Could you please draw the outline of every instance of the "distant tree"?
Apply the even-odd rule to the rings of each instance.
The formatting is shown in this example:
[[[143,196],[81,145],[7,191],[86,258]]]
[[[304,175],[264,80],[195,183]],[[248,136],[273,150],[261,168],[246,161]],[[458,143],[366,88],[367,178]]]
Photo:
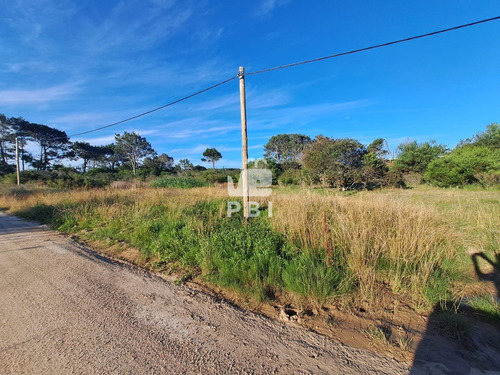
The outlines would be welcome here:
[[[148,157],[144,159],[143,168],[145,170],[145,174],[153,175],[158,176],[163,172],[168,172],[173,170],[174,159],[163,152],[161,155],[157,156]]]
[[[203,153],[204,158],[200,159],[204,162],[208,162],[212,164],[212,168],[216,169],[215,168],[215,165],[217,161],[219,161],[222,157],[222,155],[217,149],[213,148],[207,148]]]
[[[79,159],[83,160],[82,170],[84,174],[87,170],[90,161],[98,162],[100,160],[104,157],[106,150],[99,146],[93,146],[86,142],[80,142],[78,141],[73,143],[71,147],[74,155],[72,158]]]
[[[194,166],[190,161],[189,159],[180,159],[178,163],[179,167],[180,167],[181,171],[188,171],[193,170]]]
[[[116,166],[119,165],[120,160],[120,156],[115,152],[116,147],[117,146],[113,143],[107,145],[99,146],[101,155],[98,160],[94,161],[94,163],[103,167],[108,168],[114,171]]]
[[[278,180],[281,175],[282,175],[284,171],[282,165],[283,164],[278,163],[274,158],[270,158],[268,157],[269,158],[264,158],[264,163],[260,158],[256,161],[252,161],[248,163],[248,168],[264,168],[270,170],[272,174],[272,182],[274,185],[278,184]]]
[[[115,149],[115,154],[128,163],[131,167],[134,177],[136,174],[137,168],[146,157],[150,156],[154,156],[155,152],[150,143],[145,138],[134,132],[124,132],[122,135],[118,134],[115,135],[115,140],[116,144]]]
[[[481,147],[487,147],[493,149],[500,149],[500,124],[496,123],[491,123],[493,124],[489,124],[484,132],[480,132],[472,137],[460,142],[459,146],[469,145]]]
[[[385,157],[389,152],[384,148],[385,140],[380,138],[372,142],[367,148],[367,153],[363,157],[363,163],[362,170],[363,182],[366,188],[373,188],[381,186],[384,182],[385,177],[388,171],[387,163]]]
[[[4,115],[0,113],[0,175],[10,173],[14,170],[14,166],[9,164],[9,161],[13,159],[14,155],[15,147],[15,135],[14,130],[11,123],[8,118]]]
[[[325,185],[337,186],[344,189],[351,187],[355,184],[361,182],[361,169],[363,165],[363,157],[367,152],[365,147],[360,143],[353,139],[334,139],[322,136],[317,136],[310,146],[305,152],[303,158],[304,166],[316,176]]]
[[[447,146],[439,144],[432,140],[420,144],[416,141],[400,144],[398,147],[399,154],[395,161],[395,166],[400,169],[404,173],[414,172],[417,173],[423,173],[431,161],[432,161],[442,155],[447,151]]]
[[[45,125],[27,122],[21,119],[21,120],[17,122],[19,132],[24,136],[35,143],[39,145],[39,159],[33,158],[31,164],[38,170],[46,170],[50,168],[51,163],[59,161],[67,156],[70,145],[69,138],[65,132]]]
[[[387,156],[389,154],[389,150],[386,149],[386,144],[387,142],[382,138],[376,138],[367,148],[367,152],[373,154],[379,158],[383,158]]]
[[[28,124],[30,123],[21,117],[17,118],[12,118],[8,119],[15,133],[15,136],[18,138],[19,156],[21,163],[21,170],[25,170],[25,163],[33,163],[33,157],[30,152],[26,151],[26,147],[30,138],[28,132]]]
[[[207,170],[208,169],[203,166],[199,165],[195,165],[193,168],[193,171],[199,172]]]
[[[302,156],[304,152],[311,143],[311,139],[309,136],[298,134],[280,134],[271,137],[264,147],[265,152],[264,156],[275,160],[280,163],[287,161],[301,162]]]

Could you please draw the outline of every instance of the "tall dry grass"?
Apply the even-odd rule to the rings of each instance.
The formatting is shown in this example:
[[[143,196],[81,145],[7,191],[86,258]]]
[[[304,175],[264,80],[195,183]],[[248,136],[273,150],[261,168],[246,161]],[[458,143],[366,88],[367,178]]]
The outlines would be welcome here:
[[[272,225],[275,229],[286,234],[289,240],[305,249],[315,249],[324,248],[329,242],[341,253],[356,280],[363,295],[368,298],[374,291],[374,286],[381,282],[391,287],[394,292],[408,291],[415,297],[422,295],[422,286],[426,284],[433,273],[444,258],[453,256],[455,250],[450,240],[454,237],[454,233],[434,209],[418,204],[410,204],[399,202],[382,195],[363,195],[346,197],[332,196],[285,196],[281,195],[273,198],[275,210]],[[327,225],[326,231],[324,225],[325,217]]]
[[[264,207],[270,199],[273,203],[273,218],[261,220],[265,223],[236,234],[235,225],[225,226],[227,191],[222,187],[188,189],[154,189],[148,188],[79,190],[63,192],[44,189],[3,188],[0,192],[0,206],[14,213],[30,212],[40,220],[55,213],[52,224],[62,230],[127,242],[142,249],[146,255],[169,261],[183,257],[187,251],[185,264],[195,264],[196,251],[202,252],[210,245],[219,262],[216,267],[221,271],[227,259],[239,263],[239,258],[231,252],[231,241],[225,241],[224,236],[232,236],[244,246],[252,246],[252,236],[265,236],[269,230],[284,236],[292,255],[268,253],[261,247],[259,255],[251,254],[252,249],[246,248],[249,258],[244,259],[245,265],[259,258],[264,268],[268,263],[274,265],[275,282],[279,283],[279,272],[283,272],[282,286],[294,290],[316,290],[319,296],[334,292],[332,288],[318,291],[321,286],[317,279],[313,289],[293,284],[292,277],[300,277],[300,283],[312,282],[310,274],[343,284],[338,272],[344,272],[364,299],[372,302],[381,284],[395,292],[403,294],[419,304],[429,296],[434,299],[447,298],[446,284],[453,275],[440,272],[451,262],[461,261],[464,268],[470,267],[470,261],[465,254],[468,247],[497,252],[500,244],[500,192],[464,191],[438,189],[386,190],[348,195],[317,194],[308,190],[276,194],[260,202]],[[217,246],[226,246],[225,254],[217,254]],[[197,261],[198,267],[210,269],[202,259]],[[274,234],[269,239],[270,245],[279,240]],[[178,253],[175,249],[178,243],[181,248]],[[236,276],[245,270],[237,270]],[[218,227],[216,234],[210,232]],[[177,231],[185,231],[176,236]]]

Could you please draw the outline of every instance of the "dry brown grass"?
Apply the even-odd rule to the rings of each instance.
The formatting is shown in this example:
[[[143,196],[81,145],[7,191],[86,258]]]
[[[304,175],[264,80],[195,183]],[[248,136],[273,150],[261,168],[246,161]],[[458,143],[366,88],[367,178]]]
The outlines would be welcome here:
[[[472,191],[419,188],[408,190],[386,190],[349,195],[320,191],[303,190],[273,194],[273,218],[269,220],[272,228],[284,234],[296,248],[306,250],[330,249],[341,256],[362,297],[373,304],[377,301],[377,287],[384,284],[394,292],[406,295],[415,301],[423,301],[424,287],[438,266],[446,262],[462,258],[463,269],[471,269],[470,261],[465,254],[468,248],[491,252],[498,251],[500,243],[500,191]],[[113,221],[116,231],[125,230],[131,223],[152,222],[159,220],[158,211],[168,211],[168,219],[174,221],[182,217],[184,209],[205,201],[228,198],[225,186],[190,189],[157,189],[145,188],[80,190],[61,192],[38,188],[33,189],[3,188],[0,192],[0,207],[8,208],[10,212],[17,212],[40,204],[57,206],[69,212],[79,221],[98,218],[100,222]],[[201,234],[205,219],[190,218]],[[474,289],[462,280],[456,283],[461,291]],[[225,206],[221,204],[219,212],[215,213],[213,220],[225,216]],[[269,199],[262,199],[262,206]]]
[[[311,249],[324,248],[328,237],[333,245],[342,251],[349,269],[353,271],[363,296],[369,298],[374,292],[373,287],[378,282],[387,283],[395,293],[407,288],[414,294],[421,294],[421,286],[426,282],[437,265],[445,258],[453,255],[454,249],[450,241],[454,236],[452,230],[441,218],[435,209],[418,204],[409,204],[381,195],[361,195],[345,197],[333,196],[287,196],[281,195],[273,198],[275,210],[272,225],[278,230],[286,234],[292,242],[299,243],[301,247]],[[325,216],[329,228],[326,232],[322,224]]]

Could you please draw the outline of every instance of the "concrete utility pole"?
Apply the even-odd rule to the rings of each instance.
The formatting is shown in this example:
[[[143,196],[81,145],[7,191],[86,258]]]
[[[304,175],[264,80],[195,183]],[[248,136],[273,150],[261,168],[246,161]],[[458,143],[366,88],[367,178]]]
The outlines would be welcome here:
[[[15,140],[15,149],[16,167],[17,181],[17,185],[20,185],[20,176],[19,157],[19,152],[18,141],[18,137],[16,137]]]
[[[244,217],[247,219],[249,216],[249,197],[248,174],[248,151],[247,128],[246,105],[245,82],[245,78],[244,67],[239,67],[240,96],[241,120],[242,146],[242,173],[241,175],[242,181],[238,182],[242,185]]]

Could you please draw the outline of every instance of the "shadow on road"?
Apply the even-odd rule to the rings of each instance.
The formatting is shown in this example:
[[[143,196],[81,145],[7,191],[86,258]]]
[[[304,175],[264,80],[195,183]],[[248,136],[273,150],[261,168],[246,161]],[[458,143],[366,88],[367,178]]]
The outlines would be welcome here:
[[[46,231],[48,228],[40,223],[30,222],[21,219],[17,217],[13,216],[0,212],[0,239],[2,235],[20,233],[29,233]]]
[[[458,304],[454,302],[445,302],[436,304],[432,313],[429,317],[426,332],[416,351],[412,369],[410,374],[415,375],[428,374],[445,375],[478,374],[500,374],[500,315],[492,315],[491,310],[476,305],[472,306],[465,301]],[[485,296],[486,303],[494,308],[500,296],[500,253],[496,254],[493,260],[483,252],[470,255],[477,276],[481,281],[492,282],[496,289],[497,296],[491,296],[491,301]],[[478,260],[484,259],[483,266]],[[491,268],[491,272],[484,271],[487,268]]]

